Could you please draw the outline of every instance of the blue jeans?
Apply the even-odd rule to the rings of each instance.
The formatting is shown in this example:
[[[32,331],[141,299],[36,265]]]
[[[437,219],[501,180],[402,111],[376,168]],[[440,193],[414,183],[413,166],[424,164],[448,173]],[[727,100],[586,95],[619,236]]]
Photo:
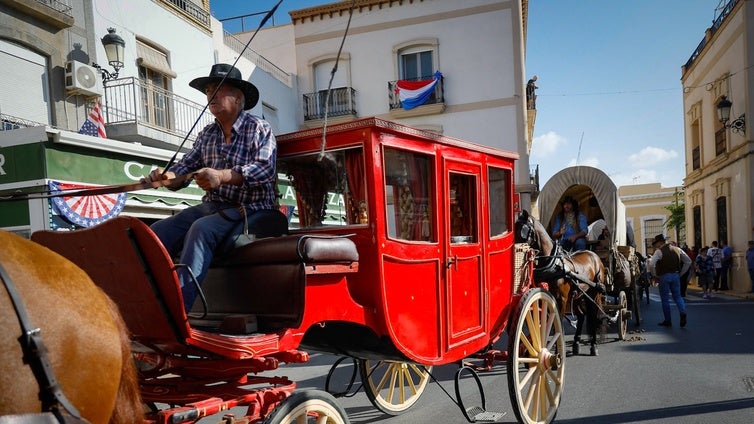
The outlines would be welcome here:
[[[729,288],[728,282],[728,278],[730,266],[729,264],[723,264],[720,270],[720,289],[724,290],[728,290]]]
[[[582,237],[577,239],[572,243],[569,241],[567,235],[561,239],[560,244],[565,250],[574,252],[581,250],[586,250],[586,238]]]
[[[206,275],[215,253],[218,249],[223,249],[230,245],[235,237],[243,232],[243,224],[240,210],[233,205],[211,202],[204,202],[198,205],[189,207],[177,214],[156,222],[150,226],[173,258],[180,253],[179,263],[187,266],[176,269],[180,281],[186,312],[190,310],[198,294],[198,289],[192,280],[190,272],[196,277],[196,281],[201,284]],[[222,214],[216,212],[222,208]]]
[[[685,303],[680,293],[680,278],[678,273],[667,273],[659,276],[659,291],[661,299],[661,303],[665,321],[671,321],[670,300],[671,292],[674,301],[679,310],[680,314],[685,314],[686,310]]]

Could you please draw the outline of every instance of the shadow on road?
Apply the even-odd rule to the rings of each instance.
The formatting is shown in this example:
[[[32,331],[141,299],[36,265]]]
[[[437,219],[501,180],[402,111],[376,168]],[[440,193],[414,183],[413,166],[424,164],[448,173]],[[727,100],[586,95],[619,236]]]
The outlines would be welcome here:
[[[557,420],[558,423],[601,424],[604,423],[625,423],[657,420],[723,412],[728,412],[735,410],[754,408],[754,398],[744,398],[736,400],[702,403],[683,406],[651,409],[632,412],[627,412],[586,417],[581,417],[574,419]]]

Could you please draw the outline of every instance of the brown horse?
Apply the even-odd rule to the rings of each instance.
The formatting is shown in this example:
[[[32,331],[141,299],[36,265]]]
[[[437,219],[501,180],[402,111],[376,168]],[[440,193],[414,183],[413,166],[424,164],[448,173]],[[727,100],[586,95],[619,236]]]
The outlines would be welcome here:
[[[51,367],[63,394],[84,419],[92,423],[134,423],[143,421],[143,408],[139,393],[138,381],[131,353],[127,330],[115,304],[93,283],[86,273],[64,258],[44,247],[11,233],[0,231],[0,263],[18,292],[31,324],[39,329]],[[0,284],[0,415],[31,414],[43,412],[39,385],[29,365],[24,362],[22,348],[18,340],[22,331],[14,306],[5,287]]]
[[[531,217],[525,209],[520,215],[516,223],[516,242],[525,242],[538,252],[534,275],[536,280],[550,282],[549,290],[557,300],[561,316],[565,316],[569,300],[573,301],[572,312],[578,317],[572,348],[574,355],[579,354],[580,340],[585,319],[590,340],[590,354],[594,356],[598,354],[596,344],[596,336],[603,294],[605,290],[605,268],[598,255],[591,251],[566,252],[553,241],[540,221]]]

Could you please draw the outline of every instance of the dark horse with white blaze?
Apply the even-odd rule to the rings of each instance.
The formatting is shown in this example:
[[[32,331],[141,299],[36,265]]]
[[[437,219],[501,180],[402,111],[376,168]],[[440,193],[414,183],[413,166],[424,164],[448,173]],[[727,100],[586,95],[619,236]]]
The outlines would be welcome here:
[[[516,222],[516,242],[529,244],[537,253],[534,274],[535,281],[548,281],[550,291],[556,299],[561,315],[565,315],[569,299],[573,299],[573,313],[578,317],[572,348],[574,354],[579,354],[579,347],[583,325],[586,320],[588,334],[590,338],[590,354],[594,356],[598,354],[596,343],[596,336],[603,294],[605,290],[605,269],[600,257],[594,252],[585,250],[572,253],[565,251],[551,239],[542,223],[530,216],[525,209],[519,216]]]
[[[95,424],[122,424],[143,422],[143,413],[136,372],[131,353],[131,346],[125,325],[115,304],[92,281],[85,272],[63,257],[40,245],[8,232],[0,231],[0,262],[3,270],[0,285],[0,416],[14,415],[21,420],[12,422],[35,422],[34,414],[44,413],[42,397],[48,405],[51,398],[48,388],[41,390],[37,372],[41,367],[32,367],[45,363],[50,367],[47,372],[59,394],[50,409],[61,411],[55,405],[62,406],[70,419],[72,411],[88,422]],[[27,340],[30,333],[37,337],[33,343],[35,348],[43,346],[47,349],[25,349],[19,341]],[[12,284],[8,290],[3,284],[7,279]],[[31,330],[23,336],[22,326]],[[20,302],[23,313],[16,314]],[[60,391],[65,400],[60,402]]]

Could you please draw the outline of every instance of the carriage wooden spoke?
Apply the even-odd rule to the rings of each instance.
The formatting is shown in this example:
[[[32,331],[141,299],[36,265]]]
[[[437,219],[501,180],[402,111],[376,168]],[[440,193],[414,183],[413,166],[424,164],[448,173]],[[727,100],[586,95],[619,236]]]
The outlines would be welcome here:
[[[361,360],[359,366],[364,389],[371,403],[379,410],[390,415],[399,415],[415,404],[423,393],[429,380],[429,373],[432,367],[425,367],[417,364],[406,362]]]
[[[628,307],[628,303],[627,296],[625,291],[620,291],[617,299],[618,315],[618,336],[619,340],[625,340],[627,329],[628,320],[629,320],[631,316],[630,311]]]
[[[516,416],[520,422],[528,423],[549,422],[554,419],[563,391],[565,364],[565,341],[559,312],[553,297],[543,289],[532,289],[523,296],[518,307],[516,325],[509,344],[507,368],[509,392]]]
[[[295,393],[279,404],[265,419],[264,424],[347,424],[348,422],[346,413],[341,406],[337,404],[336,400],[328,393],[316,390],[308,390]]]

